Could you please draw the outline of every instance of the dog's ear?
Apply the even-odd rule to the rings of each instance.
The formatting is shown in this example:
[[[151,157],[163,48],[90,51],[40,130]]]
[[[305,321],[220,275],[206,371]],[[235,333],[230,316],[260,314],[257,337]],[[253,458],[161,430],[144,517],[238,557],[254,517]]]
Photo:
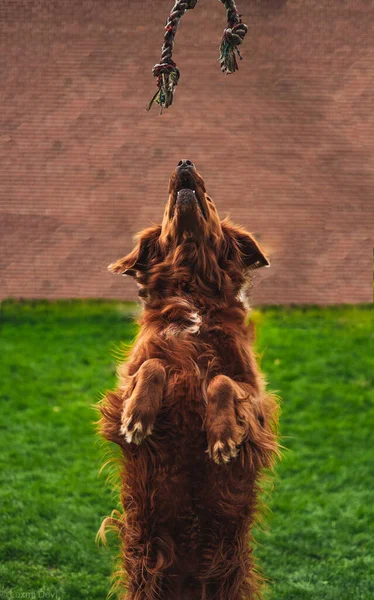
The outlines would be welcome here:
[[[222,228],[226,242],[226,258],[231,259],[234,257],[238,257],[241,261],[244,267],[250,269],[256,269],[262,267],[270,267],[270,262],[252,235],[242,228],[234,225],[227,218],[220,223]]]
[[[158,245],[158,241],[161,231],[161,226],[157,225],[149,228],[139,233],[135,236],[136,244],[134,249],[129,254],[113,263],[108,266],[108,270],[113,273],[127,275],[134,277],[136,276],[137,271],[146,271],[151,262],[157,255]]]

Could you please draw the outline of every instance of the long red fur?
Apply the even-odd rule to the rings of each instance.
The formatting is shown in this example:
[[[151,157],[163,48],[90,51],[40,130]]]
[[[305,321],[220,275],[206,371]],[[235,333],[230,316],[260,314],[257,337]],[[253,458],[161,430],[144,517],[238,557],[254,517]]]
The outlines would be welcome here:
[[[102,525],[116,528],[123,543],[119,579],[119,597],[128,600],[250,600],[261,595],[262,578],[253,561],[251,532],[258,513],[260,486],[264,470],[273,466],[278,453],[277,437],[278,405],[274,396],[267,392],[252,349],[253,325],[246,325],[247,310],[240,295],[250,282],[251,269],[267,265],[268,261],[260,247],[250,234],[227,219],[221,221],[200,175],[193,166],[177,169],[170,179],[169,196],[162,225],[155,225],[139,233],[134,251],[108,267],[112,272],[130,275],[136,279],[144,305],[138,335],[127,361],[118,366],[118,388],[107,393],[100,406],[100,429],[102,436],[120,446],[123,457],[121,497],[123,512],[109,518]],[[184,203],[177,191],[189,189]],[[137,439],[134,431],[140,422],[142,426]]]

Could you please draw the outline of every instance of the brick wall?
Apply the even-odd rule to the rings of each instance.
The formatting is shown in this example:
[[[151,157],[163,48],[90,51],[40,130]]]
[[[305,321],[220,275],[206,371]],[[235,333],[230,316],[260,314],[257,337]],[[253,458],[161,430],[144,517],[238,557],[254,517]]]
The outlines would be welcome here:
[[[243,19],[249,26],[238,74],[226,77],[221,74],[217,57],[226,15],[219,0],[203,0],[183,17],[177,34],[174,58],[182,71],[174,105],[160,117],[156,108],[146,114],[145,107],[156,89],[151,69],[159,59],[165,21],[174,0],[2,0],[0,7],[1,80],[0,143],[0,250],[1,298],[50,298],[97,297],[135,299],[136,287],[132,280],[108,274],[106,266],[132,248],[132,235],[152,222],[160,221],[166,200],[169,175],[181,158],[191,158],[201,172],[223,218],[229,212],[234,220],[255,234],[272,259],[272,267],[257,273],[254,304],[371,302],[374,224],[374,175],[373,44],[374,4],[368,0],[237,0]]]

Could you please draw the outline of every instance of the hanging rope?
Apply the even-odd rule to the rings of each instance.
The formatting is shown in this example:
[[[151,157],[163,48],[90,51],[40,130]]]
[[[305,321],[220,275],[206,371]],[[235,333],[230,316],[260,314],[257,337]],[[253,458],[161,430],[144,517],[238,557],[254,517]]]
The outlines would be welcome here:
[[[152,72],[157,79],[157,83],[158,89],[146,109],[149,110],[154,102],[160,105],[160,114],[162,114],[162,109],[171,106],[175,89],[180,77],[180,72],[172,58],[175,36],[180,20],[186,11],[195,7],[198,0],[177,0],[166,22],[164,40],[160,63],[155,65]]]
[[[160,104],[160,114],[162,114],[163,108],[167,108],[172,105],[175,89],[178,83],[180,76],[180,71],[172,59],[172,55],[176,33],[180,20],[187,10],[195,8],[198,0],[176,0],[175,4],[166,22],[164,38],[160,63],[155,65],[152,70],[153,74],[157,79],[157,90],[147,107],[148,112],[154,103]],[[242,59],[238,47],[242,42],[248,30],[247,26],[243,24],[235,4],[235,0],[219,0],[224,4],[227,14],[228,27],[224,31],[222,41],[220,47],[220,55],[219,60],[221,64],[221,69],[224,74],[234,73],[238,68],[235,52],[236,51],[241,61]]]
[[[242,22],[235,3],[235,0],[220,0],[225,6],[227,14],[228,27],[224,31],[220,49],[220,55],[221,71],[226,74],[233,73],[238,70],[238,65],[235,54],[235,50],[242,61],[242,57],[238,47],[242,42],[249,28]]]

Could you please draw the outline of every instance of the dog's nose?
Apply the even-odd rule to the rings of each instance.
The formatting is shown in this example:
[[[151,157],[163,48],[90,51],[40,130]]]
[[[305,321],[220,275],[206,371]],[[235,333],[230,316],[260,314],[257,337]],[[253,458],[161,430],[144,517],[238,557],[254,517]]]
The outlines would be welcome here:
[[[178,167],[183,168],[192,168],[194,167],[194,163],[192,161],[185,159],[179,160]]]

